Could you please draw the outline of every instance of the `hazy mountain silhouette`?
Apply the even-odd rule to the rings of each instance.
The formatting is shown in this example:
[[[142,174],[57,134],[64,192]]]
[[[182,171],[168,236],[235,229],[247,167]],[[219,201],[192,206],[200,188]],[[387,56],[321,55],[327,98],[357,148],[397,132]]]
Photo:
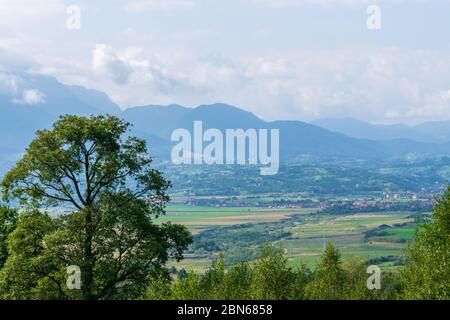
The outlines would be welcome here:
[[[427,122],[414,126],[408,126],[403,124],[383,125],[377,125],[352,118],[324,118],[310,122],[313,124],[331,131],[342,133],[355,138],[363,138],[375,140],[383,140],[406,139],[422,142],[435,143],[442,143],[450,141],[450,121],[443,121]]]
[[[247,129],[251,128],[260,129],[280,129],[280,154],[283,160],[292,160],[303,155],[311,155],[327,157],[352,158],[377,158],[406,155],[410,153],[423,154],[450,154],[450,147],[446,144],[440,144],[417,142],[410,139],[380,139],[381,141],[359,138],[353,138],[341,133],[328,130],[315,125],[299,121],[281,121],[266,122],[251,113],[230,105],[218,103],[210,105],[202,105],[196,108],[186,108],[178,105],[158,106],[145,106],[127,109],[122,113],[122,117],[133,123],[138,130],[156,135],[163,139],[169,141],[171,132],[178,128],[184,128],[193,131],[193,122],[200,119],[203,123],[203,129],[216,128],[221,130],[242,128]]]
[[[15,152],[22,152],[31,140],[36,130],[50,127],[53,122],[62,114],[69,114],[86,115],[107,113],[112,114],[119,114],[121,111],[119,107],[109,99],[107,95],[98,91],[88,89],[76,86],[67,86],[60,83],[54,78],[46,76],[16,74],[15,76],[20,88],[15,92],[2,92],[0,89],[0,154]],[[39,96],[27,101],[26,92],[28,91],[38,92]]]
[[[280,121],[267,122],[248,112],[234,106],[220,103],[189,108],[178,105],[159,106],[153,105],[130,108],[123,111],[102,92],[81,87],[64,85],[52,77],[36,75],[17,75],[20,79],[20,91],[13,94],[0,91],[0,155],[9,155],[22,152],[34,136],[34,132],[38,129],[47,128],[62,114],[91,115],[107,113],[117,115],[133,124],[132,133],[148,140],[151,154],[157,158],[168,159],[174,143],[170,141],[171,132],[179,127],[192,130],[194,121],[201,120],[205,131],[209,128],[226,129],[280,129],[280,152],[281,160],[293,160],[303,155],[346,158],[376,158],[405,155],[409,153],[424,154],[450,154],[450,144],[428,143],[448,141],[450,136],[450,126],[440,123],[427,123],[414,127],[401,125],[389,126],[376,126],[352,119],[328,119],[316,121],[312,124],[299,121]],[[38,97],[34,96],[31,100],[20,93],[26,90],[39,91]]]

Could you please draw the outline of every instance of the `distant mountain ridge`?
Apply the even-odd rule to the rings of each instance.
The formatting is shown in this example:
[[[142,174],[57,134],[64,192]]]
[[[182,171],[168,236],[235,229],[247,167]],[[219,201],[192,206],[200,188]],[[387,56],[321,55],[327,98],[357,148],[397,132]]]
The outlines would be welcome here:
[[[118,114],[122,111],[116,104],[112,102],[106,94],[98,91],[76,86],[69,86],[59,83],[55,78],[46,76],[15,74],[14,79],[19,85],[16,93],[0,92],[0,155],[8,150],[11,152],[22,152],[34,136],[35,131],[39,129],[47,128],[62,114],[71,113],[81,115],[87,115],[105,113],[114,114]]]
[[[419,142],[404,138],[388,139],[378,141],[364,138],[354,138],[339,132],[334,132],[315,125],[300,121],[288,121],[282,120],[267,122],[248,112],[233,106],[221,103],[209,105],[202,105],[195,108],[188,108],[177,105],[159,106],[152,105],[126,109],[121,115],[125,119],[133,124],[136,129],[156,135],[162,139],[169,141],[171,132],[176,129],[185,128],[192,132],[194,120],[202,120],[204,129],[215,128],[222,130],[237,128],[247,129],[251,128],[258,129],[280,129],[280,155],[282,160],[286,161],[293,160],[304,155],[311,155],[323,157],[356,158],[366,159],[371,158],[396,157],[409,154],[426,155],[439,154],[450,155],[450,143],[433,143]]]
[[[37,90],[42,96],[32,96],[33,100],[28,103],[20,102],[20,94],[13,95],[0,91],[0,163],[6,156],[10,162],[11,154],[22,153],[33,137],[36,130],[50,127],[60,114],[93,115],[107,113],[121,117],[133,124],[131,133],[146,139],[149,143],[150,153],[156,158],[165,160],[169,159],[171,147],[175,144],[169,140],[172,130],[180,128],[192,129],[194,121],[201,120],[205,131],[209,128],[226,129],[280,129],[280,155],[282,161],[292,161],[306,155],[322,157],[335,157],[349,159],[371,159],[401,156],[409,154],[434,154],[450,155],[450,143],[430,143],[431,139],[425,142],[419,133],[435,133],[433,142],[444,142],[446,135],[446,125],[435,131],[436,125],[426,124],[413,128],[405,126],[379,127],[355,121],[346,128],[338,127],[339,122],[327,121],[320,121],[313,123],[298,121],[277,121],[267,122],[248,112],[234,106],[220,103],[189,108],[178,105],[152,105],[129,108],[123,111],[104,93],[78,86],[71,86],[62,84],[52,77],[37,75],[21,75],[21,90]],[[347,135],[339,131],[347,128]]]
[[[420,142],[435,143],[445,143],[450,141],[450,121],[443,121],[427,122],[413,126],[408,126],[403,124],[383,125],[379,125],[373,124],[352,118],[324,118],[310,122],[313,124],[328,130],[345,134],[351,137],[358,138],[362,138],[374,140],[385,140],[406,139]]]

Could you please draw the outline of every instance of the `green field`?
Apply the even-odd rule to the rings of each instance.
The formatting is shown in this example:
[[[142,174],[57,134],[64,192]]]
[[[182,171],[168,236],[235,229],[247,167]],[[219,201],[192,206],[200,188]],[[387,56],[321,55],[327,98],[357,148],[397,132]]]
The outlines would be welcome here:
[[[255,207],[235,207],[227,208],[205,207],[197,207],[181,205],[171,205],[167,207],[167,214],[156,219],[159,223],[171,221],[171,222],[185,225],[195,234],[202,230],[210,228],[240,224],[251,223],[274,222],[289,218],[292,214],[303,214],[313,212],[309,209],[274,209]]]
[[[385,256],[404,256],[405,243],[397,243],[390,241],[389,237],[379,241],[364,241],[363,232],[377,227],[383,224],[387,225],[391,225],[410,222],[410,213],[406,213],[388,212],[389,213],[376,213],[333,216],[324,216],[314,223],[294,226],[291,229],[294,235],[294,239],[290,239],[282,242],[283,246],[286,247],[292,266],[302,262],[310,267],[314,267],[323,251],[324,245],[327,241],[332,241],[340,250],[344,258],[355,257],[364,260]],[[414,231],[409,228],[407,229],[393,229],[392,237],[406,237],[410,240]]]
[[[224,207],[226,208],[218,207],[195,206],[172,204],[167,206],[167,210],[169,213],[182,212],[230,212],[253,211],[267,211],[271,209],[252,207]]]
[[[302,262],[311,268],[315,267],[324,249],[324,243],[331,241],[339,248],[344,259],[353,258],[365,260],[382,257],[403,257],[406,241],[411,239],[416,229],[411,226],[412,220],[410,212],[395,212],[367,213],[343,215],[309,215],[316,210],[310,209],[279,209],[257,208],[220,208],[172,206],[163,220],[184,224],[195,234],[205,230],[246,223],[247,232],[264,234],[268,228],[273,227],[273,231],[281,228],[285,232],[289,232],[291,236],[272,242],[272,244],[280,245],[286,249],[290,265],[295,267]],[[220,253],[212,252],[201,255],[188,255],[186,259],[179,263],[174,263],[177,269],[183,268],[188,269],[203,270],[209,267],[212,260]],[[382,225],[390,226],[385,236],[365,239],[364,232],[375,229]],[[388,269],[395,268],[391,262],[382,262],[380,266]],[[228,239],[232,246],[234,239]],[[254,246],[253,241],[248,247]]]

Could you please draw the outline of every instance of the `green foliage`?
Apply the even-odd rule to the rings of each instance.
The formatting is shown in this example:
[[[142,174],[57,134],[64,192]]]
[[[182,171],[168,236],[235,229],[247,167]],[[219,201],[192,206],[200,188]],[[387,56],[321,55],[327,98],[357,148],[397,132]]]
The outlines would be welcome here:
[[[393,272],[382,272],[382,287],[380,295],[380,299],[389,300],[403,299],[402,293],[403,289],[403,284],[401,280],[401,275],[400,277],[398,270]]]
[[[147,299],[195,299],[245,300],[258,299],[301,299],[303,295],[303,290],[310,277],[310,271],[303,266],[296,271],[287,266],[287,259],[282,249],[266,246],[262,258],[254,263],[242,262],[226,270],[223,257],[218,258],[206,273],[201,275],[193,271],[188,272],[187,277],[173,281],[164,276],[150,282]]]
[[[258,174],[258,166],[228,166],[224,165],[204,166],[200,172],[196,167],[168,164],[164,165],[164,170],[170,174],[170,178],[174,185],[174,191],[197,196],[236,196],[250,194],[260,195],[267,194],[273,194],[276,186],[276,191],[279,196],[268,203],[256,198],[246,204],[265,203],[271,205],[296,204],[311,205],[311,198],[305,201],[282,199],[286,194],[300,192],[322,196],[328,194],[343,195],[385,191],[392,192],[398,192],[405,190],[421,193],[425,190],[433,192],[439,190],[437,186],[446,185],[449,180],[448,170],[450,161],[448,157],[423,158],[411,159],[360,160],[354,161],[322,158],[298,159],[294,162],[281,164],[279,174],[262,178]],[[230,200],[226,202],[219,197],[215,200],[200,198],[195,201],[195,205],[207,205],[214,204],[231,206],[234,202]],[[411,205],[396,203],[397,209],[412,211],[421,210],[420,202],[415,202]],[[342,208],[341,212],[347,208]]]
[[[294,285],[299,284],[297,280],[305,277],[306,269],[302,269],[296,272],[287,266],[287,258],[282,248],[274,248],[269,246],[265,246],[263,257],[254,264],[254,280],[251,289],[253,299],[274,300],[297,299],[302,293],[302,287],[298,288]]]
[[[339,250],[329,243],[314,274],[303,265],[296,269],[288,267],[288,261],[283,249],[265,246],[262,258],[254,262],[242,262],[226,269],[222,256],[213,263],[210,269],[203,274],[190,271],[186,277],[175,279],[165,276],[161,276],[151,281],[146,297],[148,299],[178,299],[185,300],[208,299],[231,300],[323,300],[327,299],[344,300],[393,299],[399,298],[400,286],[398,274],[392,273],[386,273],[382,275],[382,290],[368,290],[367,285],[368,276],[365,264],[353,258],[342,263]]]
[[[314,300],[360,300],[383,299],[389,294],[391,294],[391,286],[384,283],[384,280],[382,280],[382,290],[369,290],[367,287],[367,280],[369,276],[367,272],[367,266],[361,261],[355,258],[351,258],[343,262],[339,251],[330,241],[313,275],[313,279],[306,287],[306,298]],[[384,275],[380,278],[384,279]]]
[[[56,226],[52,218],[48,214],[43,214],[36,210],[33,211],[22,214],[17,222],[17,226],[8,239],[8,244],[9,256],[4,266],[0,272],[0,291],[2,299],[57,299],[62,297],[64,293],[59,291],[62,286],[62,270],[55,265],[55,261],[51,255],[45,254],[47,245],[44,239],[48,233],[54,231]],[[45,281],[44,277],[51,281]]]
[[[404,297],[408,299],[450,299],[450,187],[437,201],[432,213],[431,221],[422,223],[417,230],[413,245],[408,249],[406,258],[407,263],[403,275]]]
[[[140,297],[145,291],[147,283],[153,275],[159,272],[170,257],[181,259],[192,238],[185,227],[168,223],[157,225],[152,220],[165,212],[165,205],[169,198],[166,192],[170,185],[159,172],[151,168],[151,159],[147,154],[145,141],[132,137],[122,138],[127,132],[129,124],[117,118],[100,116],[92,117],[63,116],[54,125],[52,130],[39,131],[23,157],[2,181],[4,199],[17,198],[31,210],[20,218],[16,229],[7,239],[9,256],[0,274],[0,295],[6,298],[19,299],[49,298],[54,299],[124,299]],[[66,290],[66,268],[71,265],[80,266],[82,290]],[[45,205],[60,205],[73,211],[54,218],[37,211]]]
[[[251,298],[251,289],[253,278],[252,270],[249,264],[244,262],[241,262],[233,267],[227,272],[222,285],[220,291],[216,291],[216,296],[224,299],[233,300],[246,299],[246,300]]]
[[[0,269],[2,268],[8,257],[8,253],[7,240],[8,236],[15,230],[17,222],[18,216],[18,210],[3,206],[0,206]]]
[[[328,300],[329,299],[334,300],[344,297],[345,273],[342,265],[341,256],[339,250],[330,242],[329,242],[323,255],[321,260],[317,266],[314,275],[314,280],[310,283],[308,285],[306,289],[306,298],[315,300],[318,299]]]
[[[385,278],[383,274],[381,276],[381,290],[375,290],[377,289],[369,290],[367,287],[367,279],[371,275],[367,273],[367,265],[360,260],[355,258],[350,258],[343,263],[344,275],[343,288],[343,292],[342,296],[336,299],[349,300],[364,300],[383,299],[385,294],[388,292],[384,289],[388,287],[385,282]]]

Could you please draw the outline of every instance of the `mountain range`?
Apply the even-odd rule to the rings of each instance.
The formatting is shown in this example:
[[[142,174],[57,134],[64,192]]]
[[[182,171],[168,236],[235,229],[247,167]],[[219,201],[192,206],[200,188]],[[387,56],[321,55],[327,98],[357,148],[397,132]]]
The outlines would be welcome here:
[[[300,121],[279,121],[266,122],[251,113],[230,105],[220,103],[189,108],[178,105],[149,105],[129,108],[123,111],[104,93],[78,86],[64,85],[52,77],[39,75],[20,75],[20,91],[14,95],[0,90],[0,168],[3,162],[13,161],[14,156],[24,151],[37,129],[48,128],[61,114],[92,115],[105,113],[119,116],[133,124],[132,134],[145,138],[149,143],[150,153],[156,158],[164,160],[169,159],[171,147],[175,144],[169,140],[171,132],[178,128],[192,129],[194,120],[203,120],[204,131],[208,128],[227,129],[280,129],[280,156],[282,161],[292,161],[306,155],[322,157],[336,157],[346,159],[372,159],[403,156],[410,154],[421,155],[450,155],[450,122],[427,123],[417,126],[394,125],[390,126],[375,125],[352,119],[323,119],[308,123]],[[31,89],[34,93],[34,99],[26,99]]]
[[[342,133],[351,137],[375,140],[383,140],[406,139],[420,142],[435,143],[445,143],[450,141],[450,121],[443,121],[425,122],[421,124],[412,126],[408,126],[404,124],[382,125],[373,124],[352,118],[324,118],[310,122],[313,124],[331,131]]]

